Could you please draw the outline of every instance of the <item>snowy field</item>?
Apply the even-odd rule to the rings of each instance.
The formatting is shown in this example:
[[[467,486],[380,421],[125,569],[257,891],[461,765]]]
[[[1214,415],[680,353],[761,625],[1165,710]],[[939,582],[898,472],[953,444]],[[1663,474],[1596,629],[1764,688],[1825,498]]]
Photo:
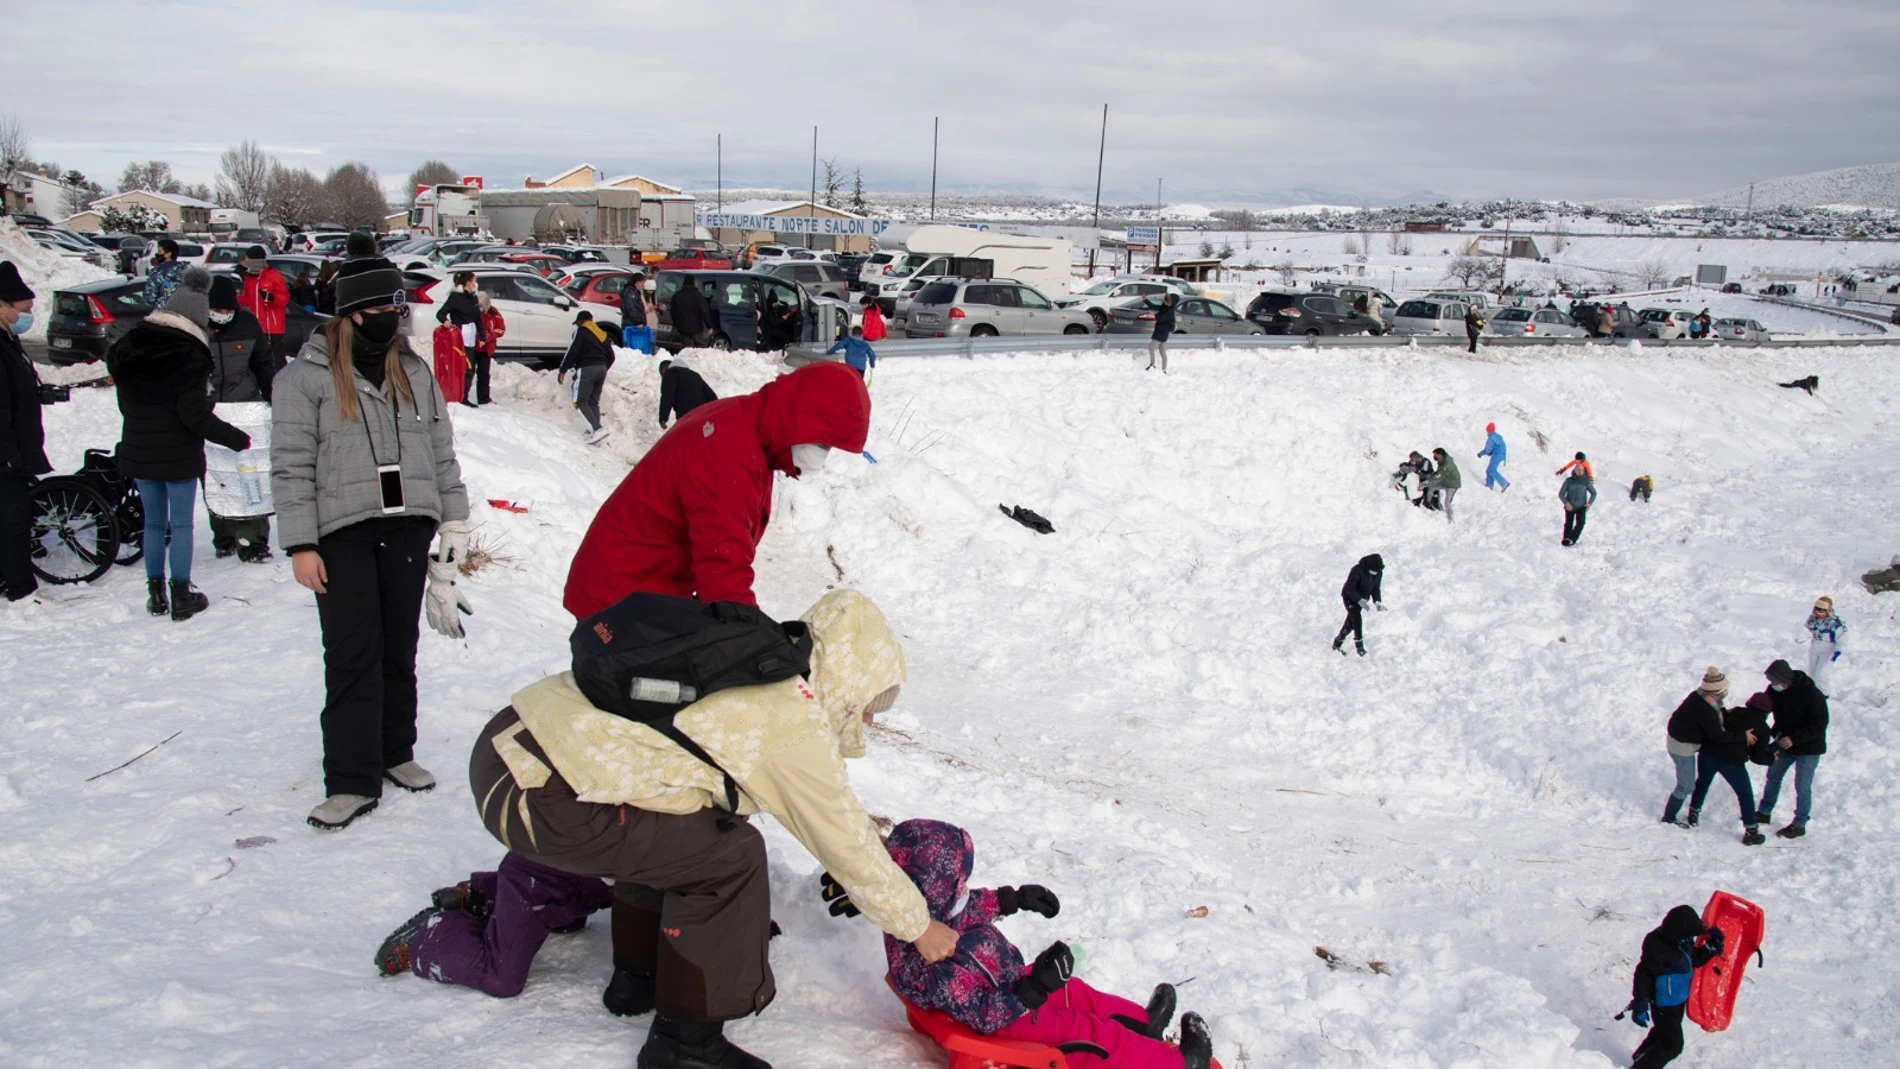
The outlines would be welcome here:
[[[1899,549],[1891,469],[1900,409],[1888,350],[1550,350],[1459,354],[1413,350],[1181,352],[1166,379],[1104,354],[888,361],[877,370],[872,454],[781,488],[759,566],[762,605],[789,617],[837,583],[870,593],[906,639],[912,679],[852,779],[875,812],[955,820],[976,835],[978,883],[1045,882],[1064,898],[1061,917],[1003,922],[1029,953],[1060,936],[1081,948],[1083,977],[1137,998],[1166,978],[1208,1019],[1227,1067],[1619,1066],[1642,1032],[1618,1021],[1639,940],[1670,906],[1729,889],[1767,909],[1766,968],[1751,971],[1732,1030],[1691,1036],[1683,1067],[1900,1065],[1889,917],[1900,882],[1894,608],[1854,582]],[[604,914],[579,935],[551,939],[518,999],[375,974],[372,951],[434,889],[500,857],[476,818],[463,771],[475,732],[514,690],[567,662],[561,581],[592,510],[655,436],[653,362],[628,354],[609,379],[607,444],[587,449],[550,376],[499,368],[496,407],[453,411],[471,498],[520,501],[521,515],[477,505],[478,534],[509,559],[474,577],[466,642],[423,633],[420,759],[444,781],[434,794],[396,797],[348,831],[323,835],[302,822],[319,795],[320,649],[313,603],[281,558],[264,567],[212,560],[201,514],[195,577],[213,608],[184,625],[145,617],[139,568],[0,612],[0,859],[0,1063],[12,1066],[629,1066],[647,1025],[608,1017],[598,1002],[611,954]],[[1723,666],[1744,698],[1773,657],[1801,658],[1800,622],[1817,594],[1831,592],[1856,641],[1839,677],[1810,836],[1747,849],[1719,784],[1696,831],[1656,823],[1671,778],[1662,725],[1708,664]],[[770,823],[780,999],[731,1034],[781,1068],[941,1066],[942,1057],[905,1031],[871,926],[824,916],[812,859]],[[1450,449],[1466,473],[1455,524],[1407,506],[1384,482],[1408,449]],[[1386,614],[1369,614],[1367,660],[1331,653],[1345,571],[1375,550],[1387,559]],[[85,389],[47,414],[56,469],[117,438],[112,394]],[[1579,448],[1595,461],[1603,495],[1579,547],[1560,549],[1555,467]],[[722,395],[752,388],[775,370],[759,355],[706,355],[701,368]],[[1509,494],[1487,494],[1475,452],[1493,419],[1512,447]],[[1057,533],[1038,536],[997,514],[999,501],[1043,512]],[[1656,478],[1653,504],[1627,504],[1621,489],[1639,473]],[[1818,397],[1772,383],[1818,372]],[[149,757],[89,781],[168,737]]]

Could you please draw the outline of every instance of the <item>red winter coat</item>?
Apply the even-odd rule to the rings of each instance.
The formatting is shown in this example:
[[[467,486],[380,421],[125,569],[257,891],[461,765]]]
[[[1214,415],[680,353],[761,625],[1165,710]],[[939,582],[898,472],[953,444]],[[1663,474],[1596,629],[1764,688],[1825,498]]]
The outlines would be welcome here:
[[[498,341],[506,332],[505,320],[499,311],[491,306],[481,314],[481,337],[477,345],[478,352],[491,356],[495,354]]]
[[[863,339],[867,342],[873,342],[883,340],[888,336],[886,324],[879,307],[874,303],[864,308],[862,327],[863,331]]]
[[[264,333],[268,335],[281,335],[285,332],[286,310],[289,303],[288,287],[281,273],[273,267],[267,266],[258,276],[244,275],[243,287],[239,300],[240,307],[250,312],[257,318]]]
[[[802,444],[822,444],[855,453],[863,451],[872,405],[858,374],[842,364],[826,362],[807,365],[764,385],[755,393],[711,402],[680,418],[640,461],[600,508],[572,561],[563,604],[577,619],[593,614],[637,591],[755,604],[753,557],[769,520],[773,470],[792,474],[791,447]]]

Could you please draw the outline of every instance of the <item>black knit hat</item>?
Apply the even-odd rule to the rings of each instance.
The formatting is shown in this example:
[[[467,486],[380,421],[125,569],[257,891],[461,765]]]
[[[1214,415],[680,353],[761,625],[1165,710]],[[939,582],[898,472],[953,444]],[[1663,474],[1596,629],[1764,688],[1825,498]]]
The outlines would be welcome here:
[[[344,261],[339,265],[333,280],[336,315],[345,315],[358,311],[388,305],[406,306],[407,296],[401,272],[388,259],[378,256]]]
[[[1794,671],[1788,662],[1783,659],[1777,659],[1769,665],[1765,671],[1765,675],[1770,682],[1784,686],[1791,685],[1794,681]]]
[[[352,259],[376,256],[378,251],[375,238],[371,235],[360,232],[351,232],[346,239],[345,258]]]
[[[207,304],[211,311],[235,311],[239,306],[240,289],[236,277],[227,273],[221,273],[213,278],[209,291]]]
[[[33,290],[26,285],[15,264],[10,261],[0,262],[0,301],[13,302],[33,300],[36,296]]]

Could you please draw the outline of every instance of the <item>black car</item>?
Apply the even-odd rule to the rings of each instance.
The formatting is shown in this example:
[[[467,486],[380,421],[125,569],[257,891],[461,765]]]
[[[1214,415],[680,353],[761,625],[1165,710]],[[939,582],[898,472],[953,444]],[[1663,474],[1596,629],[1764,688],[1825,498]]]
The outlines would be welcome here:
[[[1318,293],[1264,292],[1255,297],[1248,307],[1245,318],[1259,325],[1267,334],[1296,335],[1349,335],[1362,333],[1383,334],[1386,328],[1382,319],[1355,312],[1349,303],[1337,297]]]
[[[698,286],[705,297],[711,319],[713,348],[775,350],[792,343],[830,342],[836,333],[820,331],[820,307],[810,296],[790,281],[748,271],[710,270],[702,271],[664,271],[657,274],[654,297],[658,313],[655,325],[655,344],[677,353],[683,341],[672,326],[670,302],[682,285]],[[766,337],[770,332],[762,326],[778,310],[789,307],[798,310],[789,323],[790,337]]]
[[[1728,282],[1722,286],[1720,292],[1724,294],[1739,294],[1743,292],[1743,286],[1738,282]]]
[[[1638,314],[1624,304],[1585,302],[1574,302],[1569,311],[1572,321],[1595,338],[1609,337],[1621,339],[1649,337],[1649,331]],[[1600,308],[1609,307],[1613,317],[1613,327],[1607,335],[1600,330]]]
[[[53,292],[53,314],[48,322],[46,360],[53,365],[63,366],[100,360],[112,344],[154,310],[143,300],[144,279],[109,278]],[[286,352],[295,353],[327,317],[293,305],[287,310],[285,338]]]

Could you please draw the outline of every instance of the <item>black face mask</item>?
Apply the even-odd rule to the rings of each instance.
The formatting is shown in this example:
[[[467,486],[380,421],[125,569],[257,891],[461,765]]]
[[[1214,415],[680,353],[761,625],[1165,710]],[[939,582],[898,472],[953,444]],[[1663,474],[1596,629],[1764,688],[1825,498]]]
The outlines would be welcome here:
[[[361,321],[355,328],[358,339],[367,347],[373,350],[384,350],[395,340],[400,327],[400,314],[394,310],[385,311],[360,313]]]

